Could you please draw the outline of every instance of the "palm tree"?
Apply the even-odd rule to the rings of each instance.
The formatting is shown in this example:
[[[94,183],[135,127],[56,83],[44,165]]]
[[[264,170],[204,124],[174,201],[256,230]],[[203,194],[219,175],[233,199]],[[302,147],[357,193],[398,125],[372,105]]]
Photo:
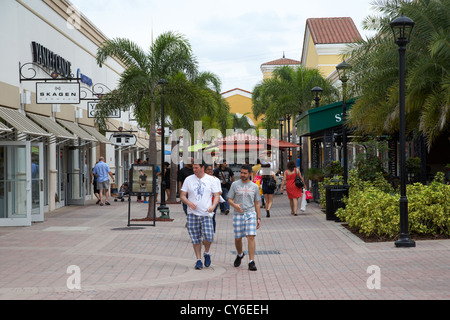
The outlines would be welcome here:
[[[353,107],[350,117],[350,124],[366,134],[373,134],[377,135],[396,132],[398,128],[398,99],[399,95],[398,78],[398,54],[389,25],[391,21],[402,13],[414,20],[416,24],[406,51],[406,111],[407,131],[416,135],[425,135],[429,148],[437,138],[448,130],[450,119],[450,0],[422,0],[412,1],[386,0],[373,3],[382,15],[366,17],[364,28],[377,31],[377,35],[358,44],[357,48],[352,48],[351,53],[355,76],[355,82],[359,87],[360,98]]]
[[[256,118],[260,116],[264,115],[267,129],[276,129],[278,126],[278,119],[285,116],[287,114],[296,115],[314,107],[312,103],[313,99],[312,88],[319,86],[324,90],[321,102],[323,104],[338,100],[338,93],[329,80],[323,78],[323,77],[317,69],[310,69],[303,66],[295,68],[284,66],[274,69],[273,78],[267,79],[255,86],[253,96],[253,107],[252,111]]]
[[[121,38],[106,41],[97,51],[97,63],[101,67],[108,57],[116,57],[124,64],[125,70],[120,78],[118,88],[101,100],[97,107],[96,122],[101,129],[106,127],[106,116],[112,110],[121,110],[126,111],[133,107],[136,120],[141,127],[146,129],[150,134],[149,150],[156,150],[156,135],[155,124],[156,120],[155,105],[161,87],[158,83],[160,79],[164,78],[168,80],[176,77],[181,72],[190,77],[197,73],[197,62],[193,55],[191,47],[188,41],[183,35],[171,32],[167,32],[159,36],[146,52],[130,40]],[[154,217],[153,202],[157,200],[152,196],[149,202],[148,217]],[[149,152],[149,159],[151,164],[157,164],[156,152]]]

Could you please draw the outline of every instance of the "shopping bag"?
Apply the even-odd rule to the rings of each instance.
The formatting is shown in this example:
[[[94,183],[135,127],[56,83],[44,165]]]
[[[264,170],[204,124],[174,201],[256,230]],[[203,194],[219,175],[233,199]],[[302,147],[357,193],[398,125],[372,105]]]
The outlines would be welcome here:
[[[301,202],[301,208],[300,208],[303,213],[306,209],[307,202],[306,199],[306,191],[304,188],[303,190]]]
[[[306,192],[305,190],[306,200],[310,200],[314,198],[313,197],[310,191],[307,190]]]
[[[118,197],[119,195],[118,188],[116,183],[112,183],[110,187],[110,191],[111,197]]]

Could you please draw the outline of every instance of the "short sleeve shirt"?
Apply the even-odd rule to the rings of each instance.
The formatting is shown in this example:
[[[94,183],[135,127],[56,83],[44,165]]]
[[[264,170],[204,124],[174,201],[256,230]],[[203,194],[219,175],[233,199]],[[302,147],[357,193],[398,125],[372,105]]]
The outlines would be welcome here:
[[[233,183],[228,194],[228,198],[232,198],[235,204],[240,204],[243,210],[243,213],[250,213],[255,212],[255,202],[261,201],[261,198],[258,185],[250,181],[246,183],[242,182],[242,180],[239,180]],[[235,212],[236,215],[241,213]]]
[[[108,164],[102,161],[101,161],[97,163],[94,168],[93,171],[94,174],[97,174],[97,182],[103,182],[109,180],[108,174],[110,171]]]
[[[185,180],[180,191],[187,192],[189,200],[194,203],[197,207],[195,211],[188,207],[186,212],[189,214],[194,214],[198,216],[209,216],[208,209],[212,204],[212,198],[214,193],[218,193],[222,191],[217,181],[214,177],[213,177],[206,174],[201,180],[195,175],[188,176]]]

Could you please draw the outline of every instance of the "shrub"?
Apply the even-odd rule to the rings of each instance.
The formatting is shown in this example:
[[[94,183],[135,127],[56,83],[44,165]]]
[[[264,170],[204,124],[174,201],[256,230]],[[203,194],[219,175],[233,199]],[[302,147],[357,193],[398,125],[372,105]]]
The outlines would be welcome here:
[[[380,174],[372,183],[363,181],[354,174],[349,178],[350,190],[348,199],[344,199],[347,208],[337,210],[336,215],[343,221],[348,222],[349,226],[368,236],[388,237],[393,238],[399,234],[399,203],[400,195],[393,192],[392,188]],[[407,186],[409,222],[409,232],[413,234],[434,235],[443,235],[450,236],[450,201],[450,185],[442,184],[443,174],[439,173],[430,185],[424,185],[417,183]]]

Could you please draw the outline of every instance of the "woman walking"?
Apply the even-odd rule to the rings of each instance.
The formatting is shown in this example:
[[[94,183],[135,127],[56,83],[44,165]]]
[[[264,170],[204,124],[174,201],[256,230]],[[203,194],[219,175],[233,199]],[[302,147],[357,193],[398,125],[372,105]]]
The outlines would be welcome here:
[[[265,201],[266,215],[266,217],[270,217],[270,210],[272,206],[273,202],[274,192],[276,188],[276,178],[275,174],[272,170],[271,172],[270,164],[269,163],[261,165],[261,171],[260,169],[262,180],[262,189]]]
[[[281,186],[281,193],[285,185],[286,187],[287,194],[290,201],[291,213],[292,215],[297,216],[297,212],[298,208],[299,200],[302,196],[302,189],[297,187],[295,183],[296,174],[300,177],[304,184],[305,184],[302,176],[299,169],[297,169],[294,161],[290,161],[287,165],[287,169],[284,173],[283,180]]]

